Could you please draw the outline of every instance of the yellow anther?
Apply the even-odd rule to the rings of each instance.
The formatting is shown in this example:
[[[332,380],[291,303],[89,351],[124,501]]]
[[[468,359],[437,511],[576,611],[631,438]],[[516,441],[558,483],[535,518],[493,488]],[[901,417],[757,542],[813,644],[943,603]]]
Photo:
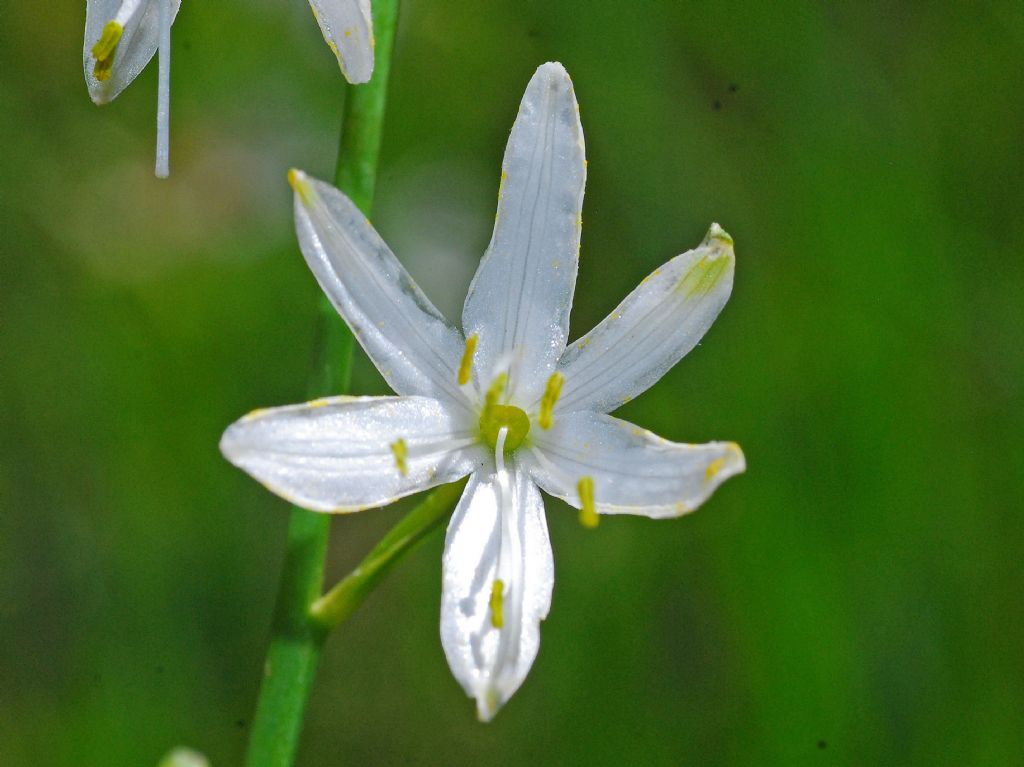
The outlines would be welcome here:
[[[474,333],[466,339],[465,348],[460,364],[458,375],[458,382],[460,386],[469,383],[471,374],[473,358],[479,337]]]
[[[96,60],[94,67],[94,75],[97,80],[104,81],[110,78],[116,49],[124,31],[121,24],[112,20],[105,25],[99,39],[90,51]]]
[[[503,596],[504,584],[501,579],[497,579],[493,582],[489,605],[491,612],[491,623],[493,627],[500,629],[503,627]]]
[[[311,184],[301,172],[293,168],[288,171],[287,178],[290,185],[299,196],[304,204],[310,205],[314,198],[315,192]]]
[[[397,469],[402,476],[408,475],[408,466],[407,462],[408,452],[407,446],[403,438],[398,440],[390,445],[395,461]]]
[[[101,82],[108,80],[112,74],[113,57],[102,59],[103,60],[97,59],[94,68],[94,77]]]
[[[599,522],[599,517],[596,510],[594,495],[594,483],[592,477],[587,476],[579,479],[577,488],[581,506],[579,516],[579,521],[582,526],[589,528],[593,528],[597,526]]]
[[[114,52],[123,34],[123,26],[116,21],[110,20],[103,28],[100,38],[92,48],[92,55],[97,59],[105,59],[111,56]]]
[[[321,398],[310,401],[308,404],[310,408],[320,408],[325,407],[330,404],[329,400],[325,398]]]
[[[546,388],[541,400],[538,418],[538,424],[544,429],[550,429],[552,425],[552,419],[553,409],[559,397],[564,381],[564,377],[561,373],[555,372],[550,377],[547,383]]]

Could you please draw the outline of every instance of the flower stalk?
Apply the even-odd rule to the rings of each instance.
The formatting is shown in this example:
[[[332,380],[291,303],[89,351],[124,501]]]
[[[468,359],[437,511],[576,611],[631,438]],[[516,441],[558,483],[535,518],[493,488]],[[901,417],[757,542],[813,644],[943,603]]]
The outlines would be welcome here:
[[[413,549],[446,520],[464,491],[466,479],[438,487],[390,530],[356,568],[314,603],[310,609],[310,620],[326,632],[338,625],[350,616],[402,556]]]
[[[250,767],[289,767],[293,764],[309,695],[313,684],[325,635],[322,622],[311,618],[310,607],[321,595],[331,517],[295,507],[290,511],[286,551],[263,679],[249,740],[246,763]],[[399,0],[373,0],[373,10],[376,39],[376,63],[374,76],[366,85],[348,88],[343,118],[336,177],[337,184],[347,192],[365,214],[369,215],[373,198]],[[310,395],[315,396],[346,391],[349,385],[353,336],[326,299],[320,303],[314,371],[310,380]],[[363,597],[370,589],[364,584]]]

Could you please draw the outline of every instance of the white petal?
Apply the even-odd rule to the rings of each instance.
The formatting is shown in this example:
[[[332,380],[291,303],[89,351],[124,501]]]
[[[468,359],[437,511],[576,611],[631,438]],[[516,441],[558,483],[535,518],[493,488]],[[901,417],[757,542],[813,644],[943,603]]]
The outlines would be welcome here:
[[[254,412],[228,427],[219,446],[227,459],[285,499],[304,508],[329,512],[349,512],[384,505],[404,496],[464,477],[490,457],[478,444],[474,424],[439,401],[422,397],[339,397]]]
[[[460,333],[449,325],[418,287],[363,214],[345,195],[330,185],[293,170],[288,176],[295,190],[295,223],[302,252],[322,288],[388,383],[399,394],[439,397],[462,403],[465,399],[458,385],[458,372],[465,345]]]
[[[443,590],[441,608],[441,638],[451,670],[469,696],[476,698],[479,718],[487,722],[520,686],[539,651],[540,623],[548,614],[553,586],[554,566],[541,495],[530,479],[519,469],[502,474],[475,472],[449,524],[443,559]],[[492,591],[497,579],[503,581],[502,627],[493,626]]]
[[[744,455],[737,444],[729,442],[715,442],[696,445],[673,443],[622,420],[598,413],[574,413],[556,416],[551,430],[532,430],[533,449],[523,452],[521,460],[535,482],[545,491],[580,509],[579,481],[587,477],[592,478],[596,511],[603,514],[634,514],[657,518],[675,517],[695,509],[726,479],[745,470]]]
[[[651,386],[697,344],[724,306],[733,287],[734,257],[731,238],[715,223],[700,246],[673,259],[647,277],[614,311],[589,333],[572,344],[557,365],[565,380],[555,412],[590,410],[606,412],[617,408]]]
[[[365,83],[371,78],[374,65],[374,47],[370,4],[369,0],[309,0],[326,42],[337,57],[343,73],[350,83]]]
[[[83,54],[85,77],[91,98],[96,104],[105,104],[113,99],[140,73],[156,52],[159,42],[160,0],[88,0]],[[102,37],[106,24],[116,20],[123,28],[114,56],[109,78],[101,81],[95,75],[96,59],[93,55],[93,48]],[[176,18],[180,5],[180,0],[170,0],[171,19]]]
[[[585,177],[584,143],[576,99],[569,76],[559,63],[541,65],[529,83],[506,148],[496,219],[491,241],[471,285],[462,316],[465,335],[479,335],[475,369],[484,389],[500,368],[509,367],[511,399],[525,404],[540,394],[566,344],[570,311],[576,278]]]

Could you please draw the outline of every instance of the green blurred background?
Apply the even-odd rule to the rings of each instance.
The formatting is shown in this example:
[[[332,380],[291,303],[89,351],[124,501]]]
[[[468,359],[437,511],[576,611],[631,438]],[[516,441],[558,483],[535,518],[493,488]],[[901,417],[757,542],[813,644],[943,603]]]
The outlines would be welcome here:
[[[445,664],[438,636],[440,534],[416,551],[327,644],[300,751],[300,765],[1024,764],[1024,625],[1022,621],[1024,298],[1024,7],[1020,3],[478,2],[408,0],[402,10],[374,222],[438,306],[453,319],[491,231],[502,147],[533,68],[560,59],[576,82],[590,163],[573,337],[592,327],[652,268],[699,242],[711,220],[721,222],[738,243],[734,297],[699,348],[621,415],[676,440],[736,439],[750,465],[695,515],[667,523],[614,517],[590,533],[562,503],[547,505],[558,578],[539,657],[525,684],[492,725],[482,726]],[[216,767],[241,762],[283,554],[286,505],[222,460],[216,448],[221,429],[250,408],[302,400],[310,362],[318,290],[294,243],[286,168],[332,176],[344,88],[305,0],[185,1],[173,34],[171,180],[153,179],[156,66],[102,110],[88,100],[81,67],[84,3],[6,6],[0,48],[0,397],[0,765],[151,765],[178,743],[206,752]],[[401,515],[395,508],[333,520],[329,579],[340,577]],[[360,359],[353,390],[383,393],[382,380]]]

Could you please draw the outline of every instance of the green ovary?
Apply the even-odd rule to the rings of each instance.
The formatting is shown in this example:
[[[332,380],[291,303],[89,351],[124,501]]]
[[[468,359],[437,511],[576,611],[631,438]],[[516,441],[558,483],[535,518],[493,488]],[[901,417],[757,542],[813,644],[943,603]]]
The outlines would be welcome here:
[[[530,422],[526,413],[516,406],[492,404],[484,408],[480,420],[480,429],[482,438],[492,449],[496,448],[499,433],[502,428],[508,428],[503,449],[507,453],[513,451],[520,446],[527,436],[530,428]]]

